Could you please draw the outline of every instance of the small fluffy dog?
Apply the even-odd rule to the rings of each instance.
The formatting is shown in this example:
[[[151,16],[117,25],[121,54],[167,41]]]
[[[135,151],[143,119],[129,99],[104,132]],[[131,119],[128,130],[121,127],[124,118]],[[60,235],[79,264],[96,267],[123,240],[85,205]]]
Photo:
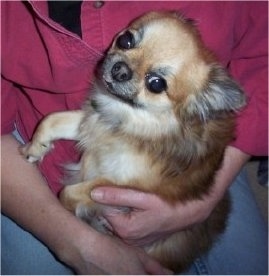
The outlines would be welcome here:
[[[156,194],[167,201],[172,205],[179,201],[183,203],[195,199],[202,199],[204,195],[210,192],[215,173],[220,168],[225,147],[233,138],[235,113],[245,105],[245,98],[240,88],[217,62],[214,56],[204,45],[197,30],[192,22],[175,13],[165,12],[151,12],[136,20],[116,37],[101,66],[95,84],[93,97],[86,102],[82,110],[54,113],[48,116],[42,121],[34,135],[32,142],[22,148],[21,152],[30,163],[39,160],[52,148],[52,142],[57,139],[76,139],[83,153],[80,163],[76,165],[78,172],[76,183],[64,187],[60,195],[60,199],[64,206],[100,231],[110,233],[102,216],[102,206],[95,204],[90,197],[90,193],[93,188],[100,185],[118,185],[124,187],[129,187]],[[177,271],[185,269],[196,256],[206,251],[218,235],[223,231],[229,208],[226,196],[218,205],[206,221],[174,234],[145,248],[147,252],[165,266]]]

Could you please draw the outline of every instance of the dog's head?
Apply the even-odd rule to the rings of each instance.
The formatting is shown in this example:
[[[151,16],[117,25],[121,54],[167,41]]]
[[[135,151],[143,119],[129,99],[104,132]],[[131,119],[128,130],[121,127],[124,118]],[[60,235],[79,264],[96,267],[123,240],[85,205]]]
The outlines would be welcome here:
[[[181,117],[188,118],[197,118],[202,121],[206,121],[219,115],[238,110],[245,104],[245,99],[239,86],[232,80],[218,63],[213,55],[204,45],[197,30],[191,21],[187,20],[175,13],[160,13],[152,12],[136,20],[116,37],[102,65],[102,82],[108,92],[122,102],[136,109],[141,109],[156,117],[166,113],[173,114],[176,120]]]

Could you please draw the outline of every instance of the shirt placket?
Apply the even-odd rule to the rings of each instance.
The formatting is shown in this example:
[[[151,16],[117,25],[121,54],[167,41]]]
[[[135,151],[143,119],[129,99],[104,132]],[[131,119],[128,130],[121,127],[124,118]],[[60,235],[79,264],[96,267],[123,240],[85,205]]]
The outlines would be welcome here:
[[[103,22],[102,17],[104,13],[103,12],[103,8],[104,10],[106,5],[104,1],[83,1],[81,8],[81,22],[82,36],[83,42],[84,40],[87,45],[89,45],[94,49],[99,52],[103,52],[105,49],[103,35]]]

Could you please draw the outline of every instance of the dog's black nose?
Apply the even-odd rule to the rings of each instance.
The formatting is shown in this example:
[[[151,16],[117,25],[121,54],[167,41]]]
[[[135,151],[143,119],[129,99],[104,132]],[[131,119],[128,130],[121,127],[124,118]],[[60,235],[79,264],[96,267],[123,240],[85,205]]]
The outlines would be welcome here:
[[[130,80],[132,77],[132,72],[131,70],[125,62],[119,62],[115,63],[111,70],[111,73],[112,77],[115,81],[122,82]]]

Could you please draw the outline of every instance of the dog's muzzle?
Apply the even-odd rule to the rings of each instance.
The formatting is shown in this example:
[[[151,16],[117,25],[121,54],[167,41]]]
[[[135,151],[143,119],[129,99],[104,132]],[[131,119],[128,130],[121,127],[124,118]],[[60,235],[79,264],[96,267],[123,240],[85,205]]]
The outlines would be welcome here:
[[[134,71],[130,67],[126,61],[124,60],[122,56],[118,55],[111,54],[106,57],[102,65],[102,80],[106,87],[108,92],[119,98],[123,101],[131,105],[135,105],[134,100],[138,92],[137,89]]]

